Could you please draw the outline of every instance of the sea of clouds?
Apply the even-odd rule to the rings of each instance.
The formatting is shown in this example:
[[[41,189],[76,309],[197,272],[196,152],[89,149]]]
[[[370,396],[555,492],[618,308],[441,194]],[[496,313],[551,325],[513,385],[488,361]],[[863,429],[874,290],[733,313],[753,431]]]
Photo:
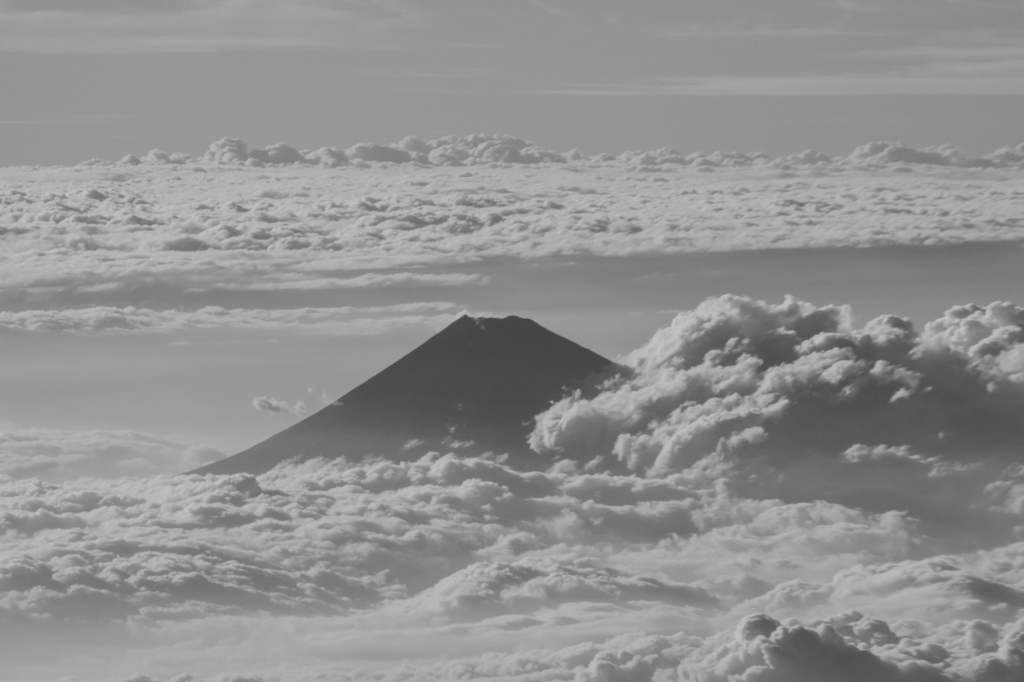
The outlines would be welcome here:
[[[1024,309],[1009,303],[958,306],[923,327],[890,315],[857,326],[846,307],[722,296],[684,313],[619,362],[616,374],[538,414],[530,443],[551,460],[545,471],[523,472],[497,457],[467,458],[441,452],[414,463],[323,461],[287,464],[258,477],[174,475],[224,456],[214,449],[137,431],[29,429],[0,422],[0,678],[14,680],[131,680],[135,682],[418,680],[778,682],[871,681],[1013,682],[1024,676]],[[201,158],[159,152],[70,168],[0,168],[0,342],[7,338],[171,338],[220,330],[330,336],[437,327],[463,311],[446,293],[489,284],[488,258],[547,259],[761,249],[1020,242],[1024,224],[1021,146],[974,158],[956,150],[873,143],[835,160],[813,151],[781,159],[738,153],[684,154],[670,150],[594,156],[553,153],[512,137],[470,136],[305,152],[281,145],[252,150],[239,140],[220,140]],[[416,301],[308,305],[307,295],[380,291],[417,291]],[[254,395],[253,408],[270,413],[303,414],[305,402]]]
[[[1023,147],[1008,148],[975,158],[947,146],[918,150],[894,143],[871,143],[835,160],[814,151],[774,160],[758,154],[716,152],[685,154],[668,149],[612,155],[556,154],[514,138],[477,135],[426,141],[408,138],[394,145],[358,144],[346,150],[301,152],[281,144],[251,151],[241,140],[220,140],[201,158],[157,152],[116,162],[93,161],[73,168],[0,168],[0,329],[76,333],[156,333],[225,327],[310,329],[311,333],[374,333],[431,322],[436,326],[459,311],[444,292],[488,283],[485,261],[490,258],[540,259],[768,249],[1019,242],[1024,226]],[[236,305],[242,296],[277,297],[404,287],[431,292],[431,299],[404,307],[287,308]]]
[[[190,680],[540,680],[755,682],[885,681],[1010,682],[1024,675],[1024,308],[1005,303],[956,307],[919,330],[905,319],[886,315],[855,328],[845,307],[721,296],[679,316],[622,361],[616,375],[565,399],[537,417],[531,443],[551,458],[548,471],[523,472],[495,458],[436,453],[414,463],[322,461],[285,464],[264,475],[85,478],[49,483],[17,470],[0,479],[0,649],[12,679],[45,679],[55,671],[81,679]]]

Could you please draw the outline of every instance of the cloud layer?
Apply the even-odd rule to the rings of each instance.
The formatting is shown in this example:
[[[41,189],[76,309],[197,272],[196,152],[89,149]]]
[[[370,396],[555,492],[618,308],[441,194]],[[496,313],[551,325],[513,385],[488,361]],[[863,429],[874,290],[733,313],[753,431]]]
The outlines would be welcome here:
[[[172,474],[224,458],[224,454],[208,446],[189,446],[170,439],[132,431],[74,431],[43,429],[22,429],[0,428],[0,474],[16,478],[35,478],[50,482],[58,482],[86,477],[109,478],[150,476],[167,473]]]
[[[181,153],[169,154],[160,150],[152,150],[142,157],[131,155],[123,157],[116,165],[132,167],[142,165],[181,165],[197,163],[259,167],[274,166],[318,166],[324,168],[336,168],[350,165],[415,163],[430,166],[519,165],[582,163],[614,163],[639,167],[670,166],[705,168],[769,166],[786,168],[807,165],[839,168],[868,165],[921,165],[990,168],[1018,168],[1024,166],[1024,143],[1013,147],[1003,147],[987,155],[973,156],[951,145],[940,145],[918,149],[893,141],[875,141],[858,147],[848,155],[834,158],[812,150],[773,159],[763,153],[722,151],[683,153],[670,148],[589,156],[577,150],[561,153],[539,147],[526,140],[509,136],[477,134],[464,136],[453,135],[426,141],[411,135],[394,144],[358,143],[344,150],[334,147],[300,151],[282,142],[260,149],[252,149],[240,138],[224,138],[213,143],[200,158]],[[86,162],[90,166],[106,163],[98,159]]]
[[[539,414],[532,442],[550,456],[550,470],[525,473],[498,459],[436,453],[413,463],[305,462],[255,477],[170,476],[220,457],[222,452],[132,431],[73,432],[6,428],[0,434],[0,656],[11,679],[185,680],[701,680],[711,682],[851,679],[1004,682],[1024,673],[1024,471],[1020,461],[1024,399],[1024,310],[1011,303],[959,306],[922,328],[890,315],[856,326],[846,307],[725,296],[682,314],[622,361],[622,373]],[[126,335],[214,334],[223,330],[305,335],[370,334],[415,325],[439,326],[461,311],[459,292],[490,285],[483,258],[542,258],[769,248],[1020,241],[1022,149],[1008,148],[986,157],[886,143],[867,144],[841,160],[810,152],[782,159],[739,153],[684,154],[666,149],[611,157],[551,152],[509,137],[467,136],[304,152],[282,145],[252,150],[238,140],[221,140],[201,159],[157,152],[123,162],[0,171],[0,333],[10,338],[110,343]],[[299,404],[264,395],[246,391],[256,410],[298,413]],[[313,306],[304,297],[326,293],[345,298]]]
[[[410,290],[433,290],[432,299],[456,300],[461,289],[489,286],[489,275],[469,268],[487,258],[539,259],[791,248],[1020,242],[1022,196],[1017,186],[1024,153],[1019,146],[976,158],[948,147],[916,149],[893,143],[871,143],[838,160],[811,151],[777,160],[758,154],[719,152],[685,154],[668,149],[609,156],[550,152],[514,138],[477,135],[424,141],[409,137],[393,145],[360,144],[343,151],[300,152],[282,144],[252,151],[239,140],[221,140],[201,159],[155,152],[116,164],[99,161],[74,168],[11,168],[0,171],[0,310],[4,328],[37,331],[162,330],[219,323],[262,326],[290,317],[294,329],[326,330],[328,318],[349,315],[355,306],[299,310],[303,296],[336,292],[343,302],[376,291],[371,303],[407,301]],[[246,311],[239,303],[246,294],[265,294],[282,309]]]
[[[0,650],[15,679],[53,679],[72,672],[81,679],[194,680],[587,680],[761,682],[836,680],[1007,682],[1024,674],[1024,488],[1019,417],[1024,400],[1024,310],[1007,303],[957,307],[920,330],[892,315],[855,328],[845,307],[725,296],[682,314],[626,358],[621,373],[539,415],[533,440],[552,455],[548,471],[521,472],[499,460],[434,453],[416,462],[310,462],[281,466],[261,476],[167,476],[44,482],[31,477],[36,459],[85,447],[74,434],[8,433],[3,443],[9,477],[0,479],[0,587]],[[117,447],[89,447],[114,454],[107,476],[117,476],[133,448],[143,460],[164,457],[175,446],[134,434],[96,434],[92,441],[119,439]]]

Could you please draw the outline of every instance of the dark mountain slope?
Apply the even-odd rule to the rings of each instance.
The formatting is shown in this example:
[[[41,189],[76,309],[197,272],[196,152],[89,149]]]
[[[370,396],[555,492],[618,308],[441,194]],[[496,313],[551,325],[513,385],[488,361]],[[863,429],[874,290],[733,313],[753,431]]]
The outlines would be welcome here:
[[[260,473],[287,459],[344,456],[354,461],[371,454],[393,459],[412,460],[431,450],[477,454],[487,451],[510,454],[528,468],[537,456],[526,444],[533,417],[589,376],[610,368],[612,362],[524,318],[475,318],[463,316],[405,356],[319,412],[241,453],[198,469],[194,473]]]

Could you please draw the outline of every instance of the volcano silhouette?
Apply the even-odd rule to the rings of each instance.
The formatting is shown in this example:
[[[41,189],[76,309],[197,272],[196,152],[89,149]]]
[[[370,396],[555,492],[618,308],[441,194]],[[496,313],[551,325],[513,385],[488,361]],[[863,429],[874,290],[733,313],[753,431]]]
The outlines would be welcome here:
[[[502,318],[477,318],[463,316],[408,354],[322,410],[287,429],[235,455],[198,469],[191,473],[261,473],[286,460],[342,456],[353,462],[374,455],[393,460],[416,460],[428,451],[509,454],[510,458],[528,468],[538,465],[539,456],[526,445],[534,417],[571,390],[584,385],[587,379],[614,366],[612,362],[530,320],[513,316]]]

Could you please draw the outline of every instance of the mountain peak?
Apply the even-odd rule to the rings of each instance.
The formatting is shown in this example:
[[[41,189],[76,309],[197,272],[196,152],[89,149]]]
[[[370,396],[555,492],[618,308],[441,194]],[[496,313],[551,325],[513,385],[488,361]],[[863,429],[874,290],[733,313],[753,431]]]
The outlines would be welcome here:
[[[516,330],[546,330],[533,320],[513,315],[502,317],[475,317],[466,313],[457,319],[441,332],[449,331],[476,330],[487,332],[512,332]]]
[[[260,473],[287,459],[344,456],[354,461],[370,455],[403,460],[416,459],[431,450],[444,451],[455,449],[466,453],[507,452],[527,461],[536,457],[525,443],[534,417],[590,376],[608,368],[612,362],[524,317],[475,317],[463,315],[402,358],[317,413],[274,436],[234,456],[199,469],[197,473]]]

